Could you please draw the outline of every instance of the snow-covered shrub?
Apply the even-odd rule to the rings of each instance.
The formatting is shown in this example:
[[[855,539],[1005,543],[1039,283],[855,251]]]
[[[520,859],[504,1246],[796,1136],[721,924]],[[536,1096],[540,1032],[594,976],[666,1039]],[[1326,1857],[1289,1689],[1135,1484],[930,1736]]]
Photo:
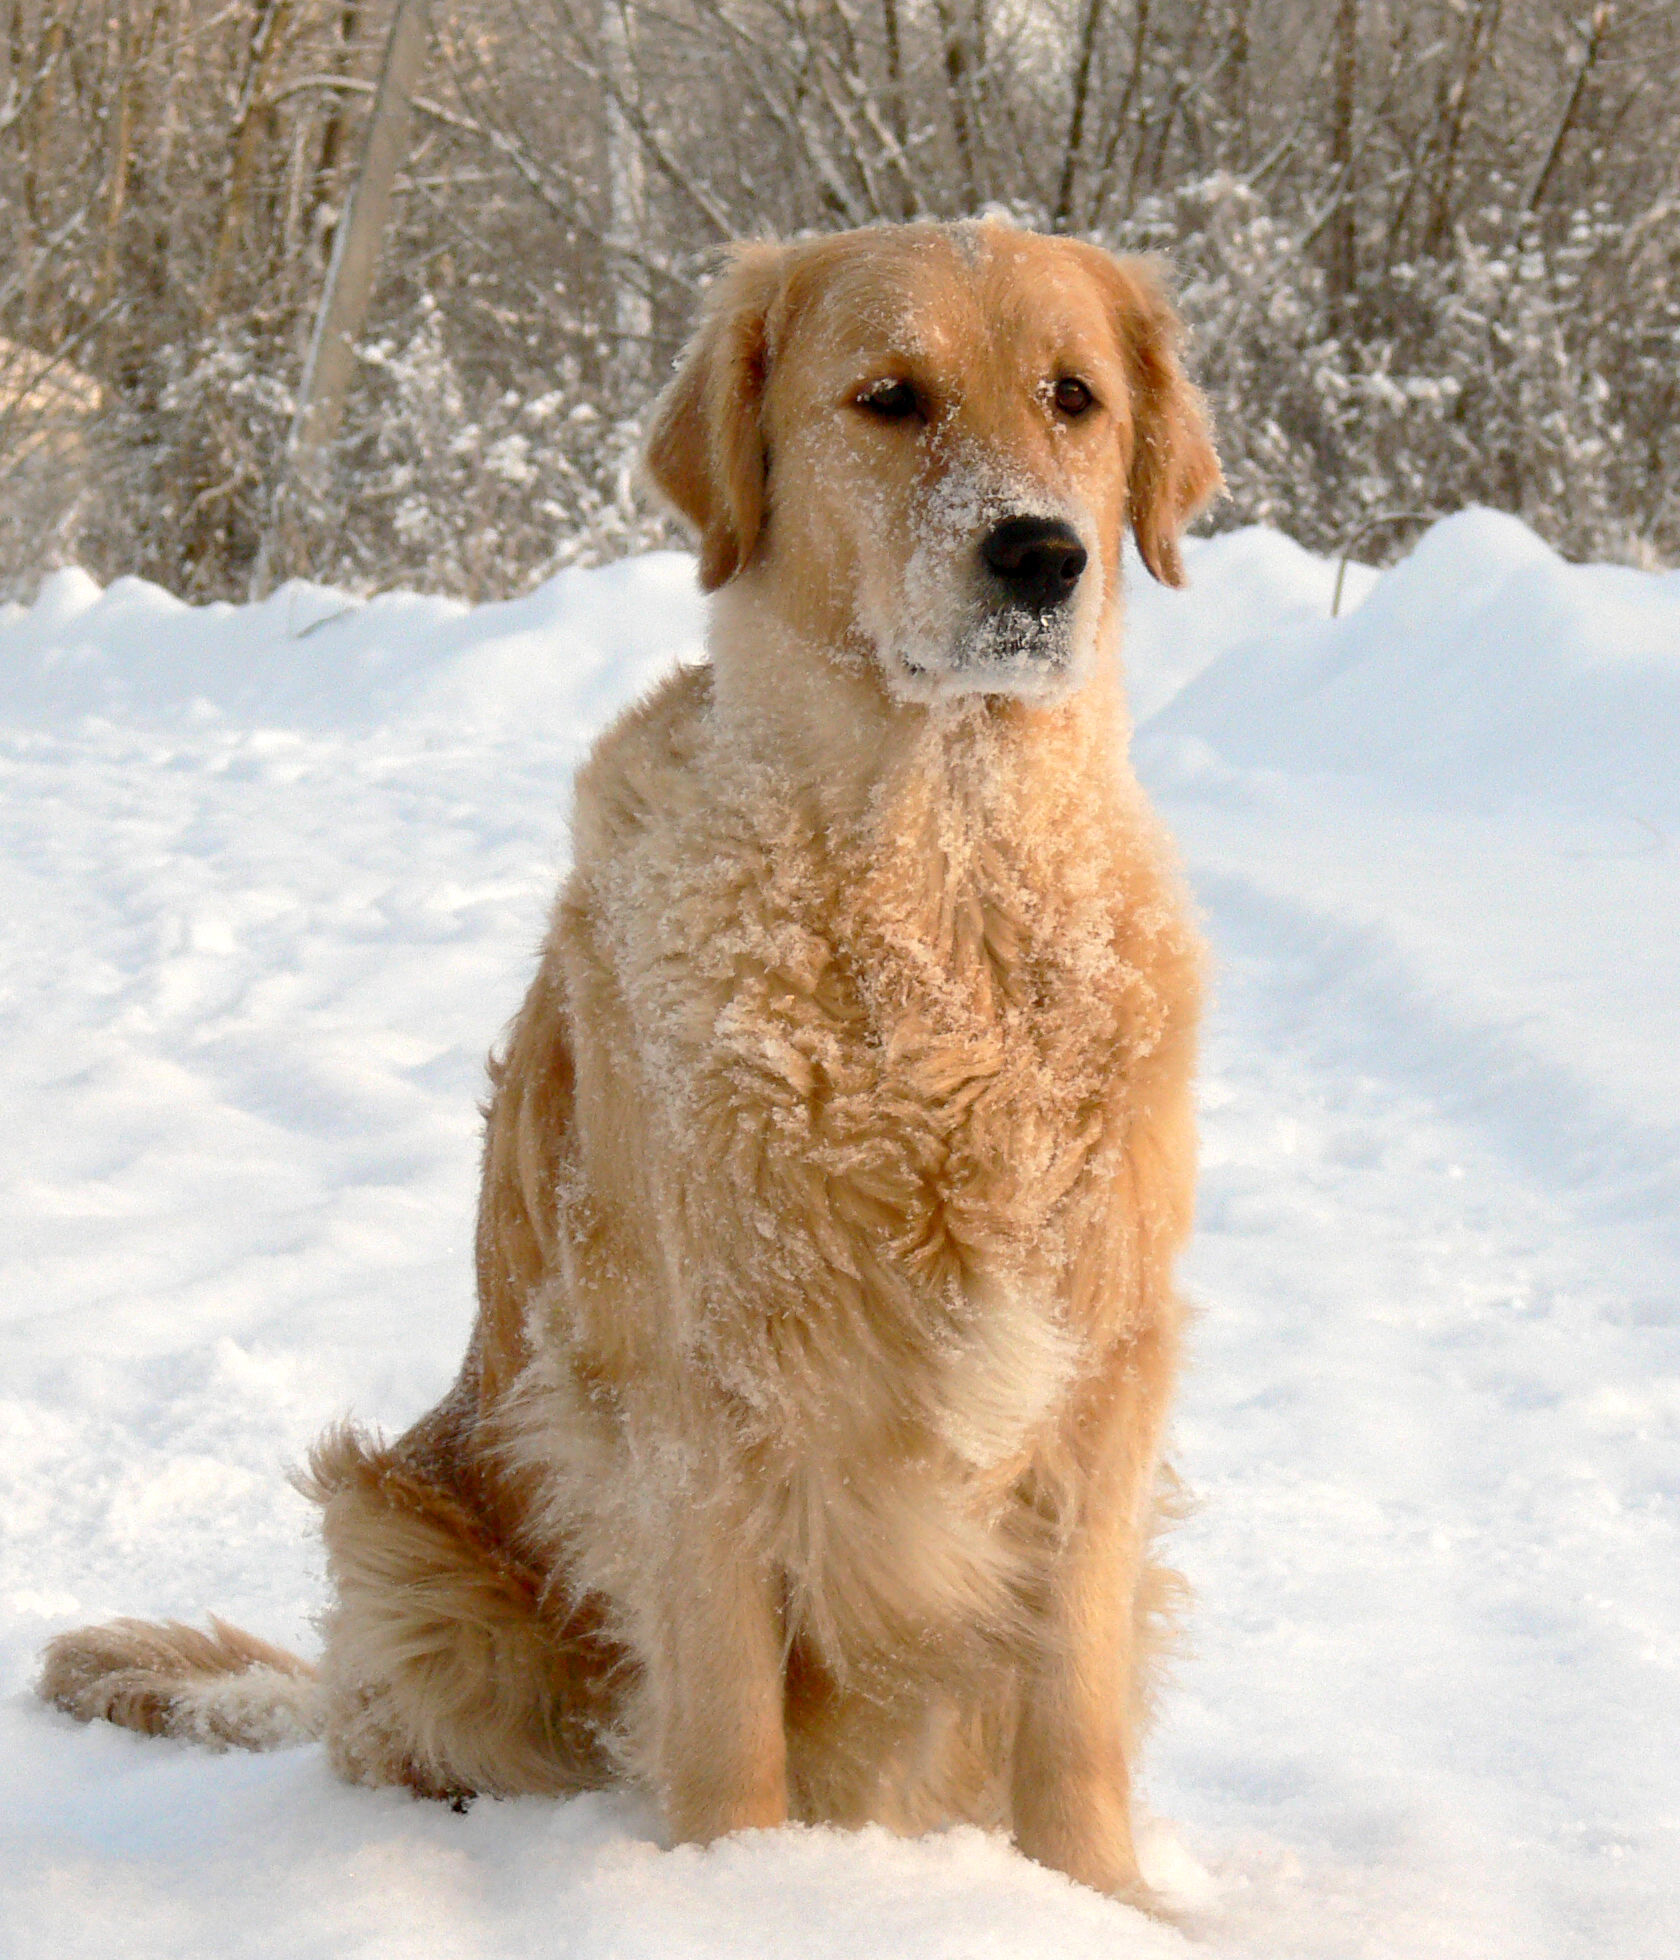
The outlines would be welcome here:
[[[1398,262],[1361,280],[1352,332],[1336,333],[1324,271],[1250,190],[1220,175],[1148,206],[1110,242],[1165,253],[1177,267],[1180,304],[1194,332],[1193,364],[1215,406],[1229,490],[1214,523],[1272,522],[1318,550],[1346,547],[1365,526],[1379,554],[1404,533],[1401,521],[1480,502],[1513,511],[1570,556],[1644,559],[1680,556],[1680,311],[1667,286],[1648,287],[1622,308],[1611,297],[1639,246],[1618,228],[1584,213],[1555,245],[1514,221],[1488,239],[1459,234],[1446,255]]]
[[[100,493],[81,497],[64,534],[64,553],[109,574],[134,571],[194,599],[243,596],[242,581],[260,538],[272,482],[292,413],[286,350],[255,322],[219,323],[198,337],[163,344],[151,359],[131,369],[87,440]]]
[[[662,519],[638,503],[633,482],[641,430],[637,417],[609,419],[592,401],[576,362],[562,362],[538,392],[471,371],[449,345],[443,311],[424,295],[405,338],[387,336],[364,346],[355,414],[337,461],[341,503],[320,516],[315,560],[334,581],[359,589],[375,584],[413,584],[480,597],[518,590],[570,563],[592,563],[648,547],[666,536]]]

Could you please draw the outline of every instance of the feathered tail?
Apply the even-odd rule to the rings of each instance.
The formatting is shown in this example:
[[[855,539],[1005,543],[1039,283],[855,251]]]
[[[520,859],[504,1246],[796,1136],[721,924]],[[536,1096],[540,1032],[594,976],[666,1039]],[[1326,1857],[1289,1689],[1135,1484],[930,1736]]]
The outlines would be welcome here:
[[[81,1720],[103,1719],[147,1734],[176,1736],[220,1749],[272,1750],[315,1739],[321,1731],[325,1699],[312,1665],[254,1636],[212,1617],[208,1634],[178,1622],[158,1624],[127,1618],[57,1636],[46,1648],[37,1687],[41,1696]]]

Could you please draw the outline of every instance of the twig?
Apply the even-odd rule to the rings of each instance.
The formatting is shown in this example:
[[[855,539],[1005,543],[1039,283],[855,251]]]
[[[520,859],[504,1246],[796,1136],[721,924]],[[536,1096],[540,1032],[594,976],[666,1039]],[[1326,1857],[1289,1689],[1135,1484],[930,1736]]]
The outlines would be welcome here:
[[[1347,537],[1342,552],[1333,591],[1330,618],[1338,617],[1346,572],[1354,552],[1370,533],[1389,524],[1438,521],[1442,514],[1437,511],[1392,511],[1370,515]]]

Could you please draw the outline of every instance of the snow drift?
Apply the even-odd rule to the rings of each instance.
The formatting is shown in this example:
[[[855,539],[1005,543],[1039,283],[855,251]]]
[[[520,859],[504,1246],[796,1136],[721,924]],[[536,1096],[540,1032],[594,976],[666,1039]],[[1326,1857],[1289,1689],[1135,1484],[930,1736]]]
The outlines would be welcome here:
[[[1473,802],[1493,790],[1671,816],[1680,806],[1680,575],[1655,577],[1617,566],[1568,566],[1513,517],[1474,509],[1438,524],[1352,613],[1263,630],[1234,647],[1181,691],[1153,723],[1154,737],[1202,740],[1231,763],[1305,773],[1375,774],[1404,787]]]

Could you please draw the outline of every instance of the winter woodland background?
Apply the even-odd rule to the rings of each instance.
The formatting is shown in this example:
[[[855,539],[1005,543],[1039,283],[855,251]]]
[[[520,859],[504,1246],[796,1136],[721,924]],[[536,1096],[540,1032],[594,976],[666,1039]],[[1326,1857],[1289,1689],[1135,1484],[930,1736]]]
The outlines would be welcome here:
[[[1477,500],[1515,512],[1566,554],[1656,565],[1680,558],[1680,27],[1672,0],[1591,7],[1564,0],[434,0],[430,52],[328,493],[305,512],[289,568],[360,590],[406,582],[479,599],[521,591],[563,563],[608,558],[662,535],[631,489],[639,419],[668,367],[723,240],[1002,204],[1031,222],[1170,254],[1220,424],[1231,492],[1214,523],[1270,522],[1314,547],[1381,557],[1409,542],[1420,518]],[[0,590],[26,593],[45,565],[79,559],[102,579],[135,570],[191,598],[246,594],[334,236],[357,165],[393,0],[6,0],[0,194],[12,247],[0,277]]]

